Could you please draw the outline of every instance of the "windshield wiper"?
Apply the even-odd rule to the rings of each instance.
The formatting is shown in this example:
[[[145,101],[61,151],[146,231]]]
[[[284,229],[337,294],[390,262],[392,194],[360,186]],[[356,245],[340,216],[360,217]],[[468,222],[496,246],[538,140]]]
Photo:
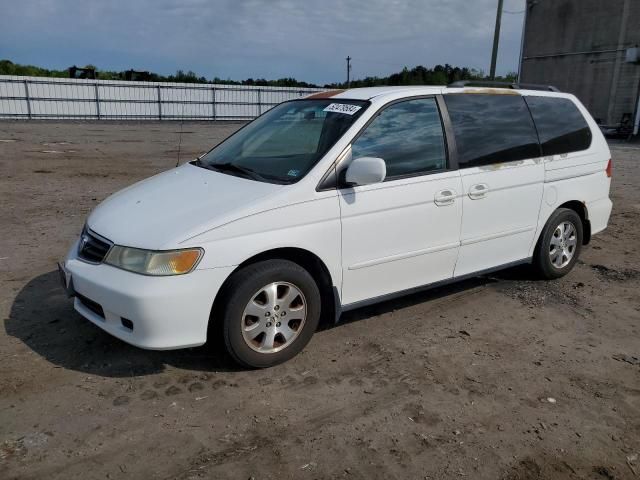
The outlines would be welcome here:
[[[245,176],[255,180],[265,180],[262,176],[250,168],[228,162],[226,163],[219,163],[208,164],[207,167],[213,169],[217,170],[221,172],[231,172],[239,173]]]

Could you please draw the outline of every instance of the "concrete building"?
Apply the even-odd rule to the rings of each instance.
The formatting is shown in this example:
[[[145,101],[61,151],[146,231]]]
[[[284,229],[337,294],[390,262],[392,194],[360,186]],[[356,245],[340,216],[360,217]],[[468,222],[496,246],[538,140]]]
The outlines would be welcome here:
[[[520,72],[521,82],[553,85],[564,91],[573,93],[585,104],[595,118],[604,125],[621,126],[627,131],[634,128],[637,136],[640,119],[640,35],[640,0],[526,0],[527,6]]]

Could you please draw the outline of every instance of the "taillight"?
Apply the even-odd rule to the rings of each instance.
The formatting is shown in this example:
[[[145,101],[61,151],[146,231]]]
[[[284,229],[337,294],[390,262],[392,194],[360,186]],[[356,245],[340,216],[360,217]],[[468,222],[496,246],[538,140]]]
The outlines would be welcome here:
[[[611,158],[608,162],[607,166],[605,171],[608,178],[611,178],[612,176],[612,162]]]

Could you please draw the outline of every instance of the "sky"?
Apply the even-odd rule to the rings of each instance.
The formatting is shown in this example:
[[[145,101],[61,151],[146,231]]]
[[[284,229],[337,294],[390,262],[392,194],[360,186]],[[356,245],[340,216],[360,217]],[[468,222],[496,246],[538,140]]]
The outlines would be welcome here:
[[[57,69],[92,64],[103,70],[147,70],[169,75],[178,70],[193,71],[208,78],[232,79],[293,77],[299,80],[320,84],[344,81],[346,77],[346,56],[352,56],[352,78],[387,75],[415,65],[433,66],[446,63],[489,71],[497,0],[134,0],[0,0],[0,59]],[[517,70],[525,0],[505,0],[504,11],[503,21],[497,72],[501,74]]]

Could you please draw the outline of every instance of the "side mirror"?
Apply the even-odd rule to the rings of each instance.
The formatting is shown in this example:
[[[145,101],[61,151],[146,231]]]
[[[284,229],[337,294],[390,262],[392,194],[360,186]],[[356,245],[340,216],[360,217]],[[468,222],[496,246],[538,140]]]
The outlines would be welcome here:
[[[353,160],[347,168],[345,175],[345,180],[348,185],[353,186],[359,186],[373,184],[383,182],[386,176],[386,165],[383,159],[372,157],[361,157]]]

